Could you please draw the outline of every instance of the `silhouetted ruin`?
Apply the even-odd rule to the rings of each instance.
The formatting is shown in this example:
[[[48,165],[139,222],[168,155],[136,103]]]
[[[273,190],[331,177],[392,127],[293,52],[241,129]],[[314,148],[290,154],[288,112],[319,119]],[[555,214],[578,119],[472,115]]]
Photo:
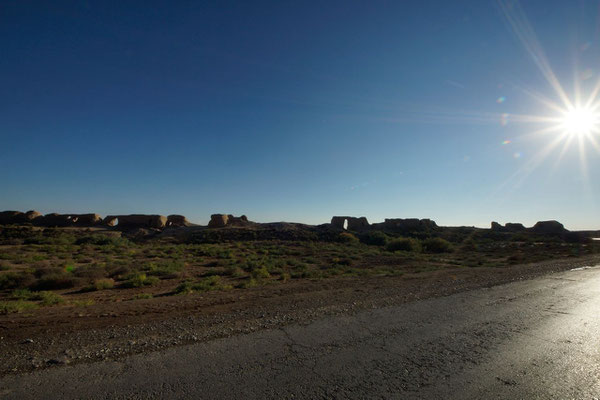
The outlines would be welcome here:
[[[377,230],[397,232],[422,231],[434,230],[438,227],[436,223],[429,219],[385,219],[384,222],[380,223],[369,224],[368,220],[364,217],[334,216],[331,220],[331,226],[338,229],[345,229],[349,231],[360,232],[371,230]]]
[[[0,225],[15,224],[28,224],[41,227],[111,227],[122,230],[146,229],[161,230],[168,228],[180,228],[198,226],[188,221],[184,215],[172,214],[167,217],[153,214],[109,215],[103,218],[98,214],[93,213],[79,214],[66,214],[50,213],[45,215],[33,210],[25,212],[15,211],[6,211],[0,212]],[[452,229],[438,226],[433,220],[412,218],[406,219],[397,218],[387,219],[383,222],[370,224],[366,217],[334,216],[329,224],[321,225],[336,230],[346,230],[352,232],[361,233],[371,231],[381,231],[395,234],[418,235],[434,234],[442,229]],[[563,236],[570,233],[559,221],[550,220],[537,222],[532,228],[526,228],[522,223],[506,223],[504,226],[496,222],[491,222],[491,232],[510,233],[528,232],[541,235],[556,235]],[[207,228],[248,227],[268,226],[274,224],[257,224],[248,220],[245,215],[238,217],[228,214],[212,214]]]
[[[217,228],[229,226],[242,226],[247,225],[249,221],[245,215],[243,215],[240,217],[235,217],[230,214],[212,214],[208,226],[210,228]]]

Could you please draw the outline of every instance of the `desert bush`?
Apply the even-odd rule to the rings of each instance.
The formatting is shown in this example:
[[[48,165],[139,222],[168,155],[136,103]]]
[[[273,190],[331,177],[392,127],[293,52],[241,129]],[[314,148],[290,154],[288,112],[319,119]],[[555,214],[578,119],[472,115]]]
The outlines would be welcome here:
[[[27,301],[38,301],[40,305],[46,306],[59,304],[64,302],[64,298],[56,293],[45,291],[36,292],[32,292],[27,289],[17,289],[12,292],[11,297],[16,300]]]
[[[239,285],[238,287],[244,289],[252,288],[257,287],[260,285],[258,281],[255,279],[251,277],[247,280],[246,280],[240,284]]]
[[[410,238],[397,238],[399,239],[394,239],[387,243],[386,248],[389,251],[400,251],[415,252],[420,250],[420,244],[417,240]]]
[[[373,232],[369,232],[362,234],[359,238],[361,242],[368,245],[385,246],[389,238],[382,232],[378,231]]]
[[[253,278],[258,279],[267,279],[271,276],[268,270],[265,266],[261,266],[263,267],[252,269],[251,274]]]
[[[7,289],[23,288],[29,286],[36,280],[32,274],[25,272],[6,272],[0,274],[0,290]]]
[[[137,288],[147,286],[152,286],[159,282],[159,278],[152,276],[148,276],[144,273],[136,273],[131,276],[121,285],[125,288]]]
[[[335,265],[349,266],[352,265],[352,261],[350,258],[346,257],[333,257],[331,260],[331,262]]]
[[[30,301],[20,300],[14,301],[0,301],[0,315],[4,315],[12,313],[18,313],[23,311],[36,309],[39,306],[35,303]]]
[[[452,252],[453,248],[451,243],[443,239],[439,238],[431,238],[423,241],[423,250],[428,253],[439,253]]]
[[[202,279],[196,282],[192,282],[188,281],[182,283],[175,289],[175,293],[180,294],[187,294],[195,292],[200,292],[216,290],[224,290],[231,289],[232,286],[223,283],[221,277],[217,276],[211,276]]]
[[[44,291],[34,293],[31,299],[34,300],[39,301],[41,305],[46,306],[56,305],[64,302],[64,298],[56,293]]]
[[[46,229],[43,231],[32,234],[24,239],[24,244],[56,245],[70,245],[74,243],[76,239],[74,235],[62,231],[57,229]]]
[[[230,276],[234,278],[237,278],[241,277],[245,275],[243,270],[238,266],[234,265],[230,265],[225,268],[223,274],[226,275]]]
[[[342,243],[359,243],[359,239],[354,235],[352,233],[346,232],[341,232],[338,237],[338,241]]]
[[[584,235],[584,234],[577,232],[566,232],[564,236],[564,241],[568,243],[583,244],[587,244],[592,242],[591,238]]]
[[[178,277],[181,273],[185,266],[184,261],[174,260],[166,260],[158,263],[150,263],[146,268],[147,274],[151,276],[157,276],[165,279],[174,278]]]
[[[469,239],[464,240],[460,246],[460,250],[463,251],[478,251],[479,247],[478,245],[473,238],[467,238]]]
[[[103,264],[99,264],[95,263],[96,264],[85,265],[78,267],[73,272],[74,275],[81,278],[95,279],[102,278],[108,275],[105,267]]]
[[[132,275],[134,273],[134,269],[131,266],[127,265],[112,265],[106,268],[109,277],[117,279],[122,279]]]
[[[70,274],[64,273],[54,273],[52,274],[44,275],[29,287],[37,291],[46,290],[56,290],[72,288],[76,286],[77,280],[75,277]]]
[[[84,290],[85,291],[97,291],[101,290],[112,289],[113,288],[115,283],[113,279],[109,278],[106,278],[102,279],[97,279],[93,281],[91,285],[87,286]]]
[[[114,236],[110,236],[98,234],[79,237],[74,243],[78,245],[83,245],[87,244],[99,246],[128,246],[132,243],[127,239],[122,237]]]

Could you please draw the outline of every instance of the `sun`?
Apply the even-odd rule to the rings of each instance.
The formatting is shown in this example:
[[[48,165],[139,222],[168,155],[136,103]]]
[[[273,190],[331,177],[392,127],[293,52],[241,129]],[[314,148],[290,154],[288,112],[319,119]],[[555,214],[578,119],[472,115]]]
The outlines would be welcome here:
[[[561,126],[568,135],[579,136],[588,136],[598,130],[598,125],[600,121],[600,116],[593,109],[581,107],[576,107],[565,112],[562,118]]]

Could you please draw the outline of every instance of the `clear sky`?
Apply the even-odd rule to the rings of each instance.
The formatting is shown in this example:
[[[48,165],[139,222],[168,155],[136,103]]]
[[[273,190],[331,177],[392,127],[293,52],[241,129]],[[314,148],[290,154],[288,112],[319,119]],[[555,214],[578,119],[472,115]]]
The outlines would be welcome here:
[[[560,114],[530,94],[564,106],[549,77],[550,67],[570,99],[574,99],[576,81],[589,94],[600,77],[599,1],[528,0],[516,5],[487,0],[355,1],[48,1],[4,0],[0,6],[0,209],[68,212],[185,214],[193,222],[206,223],[211,213],[246,214],[251,220],[325,223],[334,215],[366,216],[373,223],[391,217],[433,218],[438,224],[489,226],[490,221],[533,223],[538,220],[557,219],[571,229],[600,228],[600,153],[593,141],[600,142],[597,131],[563,137],[547,120],[532,122],[518,114],[556,118]],[[542,150],[560,137],[564,138],[551,152]]]

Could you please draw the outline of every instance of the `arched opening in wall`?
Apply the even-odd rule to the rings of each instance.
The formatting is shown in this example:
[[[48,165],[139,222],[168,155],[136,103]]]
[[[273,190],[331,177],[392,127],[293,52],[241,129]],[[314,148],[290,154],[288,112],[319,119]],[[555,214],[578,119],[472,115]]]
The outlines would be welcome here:
[[[108,226],[113,227],[114,227],[118,225],[119,221],[117,217],[113,217],[115,218],[111,218],[104,223]]]
[[[348,228],[348,220],[346,219],[344,219],[343,228],[345,230],[349,229]]]

